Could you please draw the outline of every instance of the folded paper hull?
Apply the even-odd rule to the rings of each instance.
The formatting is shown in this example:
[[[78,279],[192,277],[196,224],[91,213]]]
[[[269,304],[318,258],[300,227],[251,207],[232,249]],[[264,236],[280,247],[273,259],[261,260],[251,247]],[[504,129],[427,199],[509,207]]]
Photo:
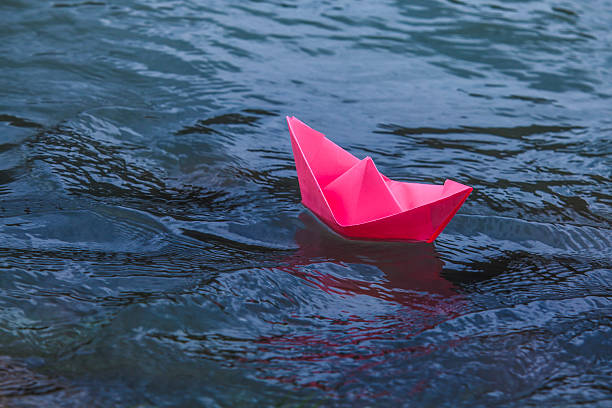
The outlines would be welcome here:
[[[358,159],[294,117],[287,117],[303,204],[335,231],[344,236],[355,239],[434,241],[473,190],[469,187],[447,179],[443,186],[425,184],[397,182],[386,177],[377,170],[371,158]]]

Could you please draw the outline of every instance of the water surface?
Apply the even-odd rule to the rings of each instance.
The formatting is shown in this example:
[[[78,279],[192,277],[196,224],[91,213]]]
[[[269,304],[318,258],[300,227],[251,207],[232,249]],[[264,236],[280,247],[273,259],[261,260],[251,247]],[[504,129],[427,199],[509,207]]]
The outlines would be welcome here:
[[[0,7],[0,405],[19,406],[436,406],[609,406],[612,396],[612,182],[612,3],[608,1],[329,1],[8,1]],[[359,157],[371,156],[382,172],[395,180],[441,184],[447,177],[474,188],[474,192],[434,245],[347,241],[327,231],[302,206],[284,115],[295,115]]]

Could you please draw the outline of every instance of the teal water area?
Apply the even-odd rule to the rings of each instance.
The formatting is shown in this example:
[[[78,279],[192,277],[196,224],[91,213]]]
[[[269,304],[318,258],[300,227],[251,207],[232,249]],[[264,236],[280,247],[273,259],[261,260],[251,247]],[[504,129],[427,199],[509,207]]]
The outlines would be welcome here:
[[[611,406],[612,386],[612,2],[606,0],[476,1],[166,1],[146,0],[73,1],[3,0],[0,9],[0,407],[166,407],[303,406],[508,407]],[[360,158],[371,155],[381,172],[395,180],[442,184],[446,178],[474,187],[473,193],[434,244],[349,242],[327,231],[303,208],[284,115],[295,115]]]

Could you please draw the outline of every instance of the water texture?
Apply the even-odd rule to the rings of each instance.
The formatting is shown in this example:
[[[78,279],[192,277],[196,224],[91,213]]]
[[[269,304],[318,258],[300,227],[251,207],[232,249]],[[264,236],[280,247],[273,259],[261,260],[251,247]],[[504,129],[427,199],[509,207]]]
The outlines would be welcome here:
[[[612,2],[607,0],[256,1],[77,1],[4,0],[0,4],[0,405],[24,407],[305,406],[507,407],[612,406]],[[349,242],[331,233],[302,207],[284,115],[297,116],[357,156],[371,156],[384,174],[396,180],[439,184],[449,177],[475,190],[435,244]]]

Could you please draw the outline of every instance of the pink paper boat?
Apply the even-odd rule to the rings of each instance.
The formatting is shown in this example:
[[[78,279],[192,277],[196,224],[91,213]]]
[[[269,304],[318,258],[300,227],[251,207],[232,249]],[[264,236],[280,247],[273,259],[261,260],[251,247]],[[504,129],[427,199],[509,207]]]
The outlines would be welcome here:
[[[447,179],[443,185],[409,183],[394,181],[381,174],[370,157],[360,160],[329,140],[321,133],[316,131],[294,117],[287,117],[303,204],[336,232],[349,238],[384,240],[404,240],[433,242],[456,213],[473,189],[469,187]]]

